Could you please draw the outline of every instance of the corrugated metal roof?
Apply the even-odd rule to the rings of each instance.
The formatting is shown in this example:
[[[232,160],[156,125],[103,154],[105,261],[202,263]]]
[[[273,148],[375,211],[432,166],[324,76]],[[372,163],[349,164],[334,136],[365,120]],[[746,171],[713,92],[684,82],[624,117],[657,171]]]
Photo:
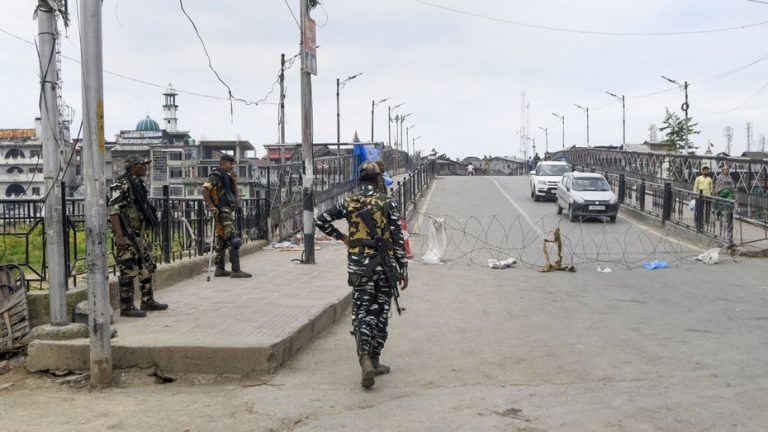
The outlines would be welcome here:
[[[151,147],[150,146],[132,145],[117,145],[111,149],[114,153],[115,151],[120,152],[135,152],[150,151]]]

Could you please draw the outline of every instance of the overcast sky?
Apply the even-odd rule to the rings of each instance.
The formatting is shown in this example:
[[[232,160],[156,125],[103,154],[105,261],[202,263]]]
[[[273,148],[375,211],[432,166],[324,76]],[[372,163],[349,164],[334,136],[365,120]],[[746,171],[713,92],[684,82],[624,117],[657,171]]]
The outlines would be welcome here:
[[[472,155],[519,155],[520,93],[525,91],[530,105],[531,129],[539,149],[544,149],[544,134],[537,127],[549,127],[549,149],[562,147],[560,122],[551,113],[566,114],[566,145],[586,143],[586,120],[574,104],[589,106],[592,145],[621,144],[621,108],[604,91],[627,95],[627,141],[634,144],[648,140],[648,125],[662,122],[665,107],[679,111],[684,96],[677,90],[642,98],[632,98],[671,87],[660,75],[690,82],[691,114],[703,133],[693,139],[703,153],[709,139],[717,152],[725,150],[724,126],[734,127],[734,154],[746,148],[746,122],[753,122],[756,148],[761,134],[768,134],[768,59],[720,79],[706,80],[749,64],[768,55],[768,23],[734,31],[678,36],[621,36],[588,34],[531,28],[459,14],[411,0],[327,0],[312,13],[318,24],[318,76],[313,77],[315,142],[336,142],[335,79],[363,72],[342,91],[342,141],[349,141],[357,130],[363,139],[370,138],[370,100],[390,97],[392,105],[405,102],[402,113],[411,112],[412,137],[421,136],[416,148],[435,148],[456,158]],[[429,0],[434,3],[474,14],[543,26],[608,33],[662,33],[720,29],[768,21],[768,4],[739,0],[475,0]],[[104,69],[156,84],[172,83],[180,90],[226,97],[226,91],[210,71],[199,41],[176,0],[105,0],[104,5]],[[297,54],[299,30],[283,0],[228,1],[184,0],[185,7],[196,22],[217,69],[238,98],[259,100],[269,93],[278,73],[280,53]],[[184,94],[178,95],[179,127],[199,139],[248,139],[257,147],[259,157],[265,153],[261,144],[277,142],[277,87],[261,106],[236,105],[232,122],[228,102]],[[0,128],[30,128],[39,114],[37,61],[34,47],[1,32]],[[108,140],[123,129],[132,129],[146,114],[162,123],[163,90],[106,74],[105,79],[105,115]],[[4,1],[0,28],[31,41],[37,36],[37,23],[32,18],[36,0]],[[287,72],[287,142],[300,141],[299,64]],[[80,66],[72,61],[63,60],[64,99],[77,110],[76,124],[81,123]],[[76,0],[69,0],[73,20],[62,47],[64,55],[79,59]],[[376,141],[387,141],[386,102],[376,112]],[[297,14],[299,1],[287,1]]]

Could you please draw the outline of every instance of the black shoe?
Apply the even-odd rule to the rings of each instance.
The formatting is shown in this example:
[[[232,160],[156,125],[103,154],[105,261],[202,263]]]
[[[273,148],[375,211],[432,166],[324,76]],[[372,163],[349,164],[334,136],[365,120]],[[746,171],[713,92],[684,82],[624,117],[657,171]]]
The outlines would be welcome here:
[[[145,311],[138,309],[135,306],[131,305],[121,309],[120,314],[121,317],[140,318],[146,317],[148,315]]]
[[[215,271],[214,276],[215,277],[229,277],[231,274],[232,273],[228,271],[222,268],[222,269],[217,268]]]
[[[230,275],[231,278],[251,278],[252,274],[245,272],[241,270],[234,270]]]
[[[168,309],[168,305],[160,303],[153,299],[148,302],[142,301],[141,304],[141,310],[144,311],[160,311]]]

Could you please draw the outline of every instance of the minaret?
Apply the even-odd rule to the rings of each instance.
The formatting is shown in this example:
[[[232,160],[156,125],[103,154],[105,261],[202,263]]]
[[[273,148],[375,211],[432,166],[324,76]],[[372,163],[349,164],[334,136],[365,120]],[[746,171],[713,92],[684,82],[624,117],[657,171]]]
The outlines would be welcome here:
[[[169,132],[177,132],[177,121],[176,112],[178,108],[176,104],[176,98],[177,94],[171,84],[169,84],[167,91],[163,94],[165,98],[165,104],[163,105],[164,111],[164,128]]]

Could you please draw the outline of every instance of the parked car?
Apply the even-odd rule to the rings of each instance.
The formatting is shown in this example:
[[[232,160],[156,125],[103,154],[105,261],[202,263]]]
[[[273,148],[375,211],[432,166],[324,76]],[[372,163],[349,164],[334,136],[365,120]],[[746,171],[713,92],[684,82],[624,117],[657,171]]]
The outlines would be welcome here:
[[[556,200],[557,214],[562,214],[563,210],[567,210],[571,221],[580,220],[587,217],[607,217],[612,222],[616,222],[619,206],[618,201],[605,177],[601,174],[574,172],[563,176],[561,183],[558,187]]]
[[[543,161],[538,164],[535,171],[531,171],[530,188],[531,198],[538,202],[541,198],[552,199],[556,197],[557,188],[561,181],[563,175],[571,172],[571,168],[566,162],[556,161]]]

